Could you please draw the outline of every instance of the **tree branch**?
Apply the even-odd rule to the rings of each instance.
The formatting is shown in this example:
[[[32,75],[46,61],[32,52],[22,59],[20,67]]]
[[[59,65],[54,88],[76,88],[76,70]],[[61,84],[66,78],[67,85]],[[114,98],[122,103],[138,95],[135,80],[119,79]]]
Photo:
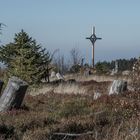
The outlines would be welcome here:
[[[94,134],[93,133],[92,131],[89,132],[77,134],[73,133],[53,133],[53,135],[63,136],[76,137],[90,135]]]

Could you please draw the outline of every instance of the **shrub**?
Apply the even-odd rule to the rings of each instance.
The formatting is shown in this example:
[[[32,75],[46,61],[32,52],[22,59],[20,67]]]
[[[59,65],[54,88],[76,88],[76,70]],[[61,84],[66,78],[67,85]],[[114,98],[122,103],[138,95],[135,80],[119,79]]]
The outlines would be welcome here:
[[[132,74],[132,82],[134,89],[139,91],[140,89],[140,57],[135,64],[134,63]]]

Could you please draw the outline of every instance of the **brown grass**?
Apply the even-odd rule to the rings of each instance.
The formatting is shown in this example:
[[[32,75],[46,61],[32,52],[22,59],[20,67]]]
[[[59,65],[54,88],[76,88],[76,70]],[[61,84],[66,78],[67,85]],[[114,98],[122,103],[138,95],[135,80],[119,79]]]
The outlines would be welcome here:
[[[48,84],[44,84],[41,88],[35,88],[30,91],[29,94],[35,96],[40,94],[44,94],[52,92],[54,93],[63,94],[73,94],[78,95],[78,94],[82,95],[86,95],[90,96],[89,95],[93,96],[95,92],[98,92],[102,94],[108,94],[109,92],[110,86],[112,82],[107,81],[103,82],[97,82],[93,80],[89,81],[82,81],[71,83],[67,82],[57,83],[56,84],[52,83]]]
[[[42,95],[34,96],[27,95],[24,101],[23,107],[19,110],[14,110],[4,113],[0,113],[0,138],[3,139],[22,140],[20,139],[27,140],[62,140],[65,136],[65,140],[73,140],[71,139],[80,140],[136,140],[140,139],[140,101],[140,93],[135,93],[127,92],[121,95],[117,96],[110,96],[105,95],[97,100],[93,100],[92,96],[85,95],[65,94],[52,93]],[[78,134],[86,133],[91,132],[93,133],[88,135],[75,136],[73,137],[69,136],[55,135],[55,133]],[[91,84],[86,82],[78,84],[85,86]],[[96,88],[99,83],[94,83]],[[99,84],[103,88],[104,84]]]

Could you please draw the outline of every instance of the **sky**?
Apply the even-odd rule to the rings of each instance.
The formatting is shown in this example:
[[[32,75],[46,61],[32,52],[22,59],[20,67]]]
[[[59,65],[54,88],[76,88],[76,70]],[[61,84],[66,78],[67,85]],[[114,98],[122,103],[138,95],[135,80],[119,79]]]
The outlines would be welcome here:
[[[52,52],[57,49],[60,49],[61,54],[67,57],[69,53],[72,48],[78,48],[84,58],[87,62],[91,62],[91,45],[90,41],[85,39],[86,37],[91,35],[91,29],[93,25],[96,27],[96,34],[98,37],[102,37],[102,40],[97,41],[95,45],[95,61],[109,61],[121,58],[125,58],[128,59],[132,57],[140,57],[140,1],[138,0],[0,0],[0,21],[7,25],[7,27],[4,27],[2,31],[2,35],[0,36],[1,44],[6,44],[13,41],[14,34],[19,32],[22,28],[40,44],[47,49]]]

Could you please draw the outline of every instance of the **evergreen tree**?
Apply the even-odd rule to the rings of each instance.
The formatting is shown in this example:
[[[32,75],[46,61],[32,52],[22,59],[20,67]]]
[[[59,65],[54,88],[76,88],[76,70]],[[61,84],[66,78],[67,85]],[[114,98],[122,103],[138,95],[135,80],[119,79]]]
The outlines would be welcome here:
[[[117,60],[119,69],[120,72],[127,70],[133,71],[132,70],[132,68],[134,64],[137,60],[136,58],[132,58],[130,59],[122,59],[114,60],[110,62],[102,61],[104,62],[97,62],[96,64],[96,68],[97,72],[102,73],[108,72],[115,68],[115,63]]]
[[[51,60],[49,52],[48,51],[47,53],[45,49],[42,49],[42,47],[36,43],[36,41],[31,38],[27,33],[22,30],[21,31],[21,32],[17,34],[15,34],[14,42],[1,47],[0,48],[0,59],[7,65],[8,69],[8,75],[11,76],[17,76],[25,80],[29,83],[33,84],[34,83],[40,82],[42,78],[46,78],[47,77],[49,82],[49,78],[50,64]]]
[[[110,64],[108,62],[104,61],[105,62],[97,62],[95,66],[96,68],[97,73],[101,74],[105,74],[109,72],[110,68],[109,70],[110,66]]]

